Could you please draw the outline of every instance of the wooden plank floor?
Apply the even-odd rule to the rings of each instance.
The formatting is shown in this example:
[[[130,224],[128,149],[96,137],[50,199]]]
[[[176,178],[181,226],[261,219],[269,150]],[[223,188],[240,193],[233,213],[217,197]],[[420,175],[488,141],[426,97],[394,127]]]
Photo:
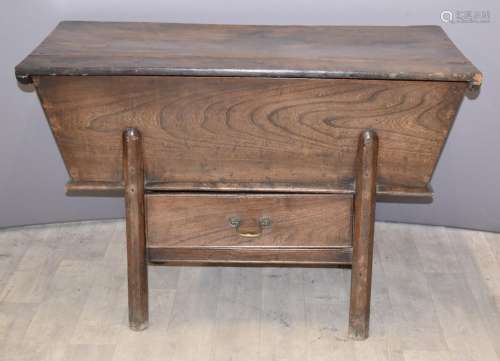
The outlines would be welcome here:
[[[350,274],[349,269],[201,267],[149,267],[151,324],[147,331],[136,333],[127,328],[127,305],[124,222],[109,221],[50,225],[0,230],[0,361],[27,360],[120,360],[200,361],[205,360],[371,360],[438,361],[471,360],[484,361],[500,359],[500,234],[421,226],[379,223],[376,229],[371,335],[367,341],[357,342],[346,339]]]

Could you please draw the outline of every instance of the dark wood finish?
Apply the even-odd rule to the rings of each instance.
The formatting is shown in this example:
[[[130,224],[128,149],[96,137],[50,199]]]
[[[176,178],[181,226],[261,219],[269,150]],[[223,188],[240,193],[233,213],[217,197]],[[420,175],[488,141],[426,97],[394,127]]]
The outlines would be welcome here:
[[[430,184],[424,187],[414,187],[394,186],[390,186],[382,185],[378,184],[376,192],[376,200],[380,202],[396,202],[427,203],[431,203],[433,199],[433,190]]]
[[[115,192],[120,192],[123,194],[126,185],[122,182],[117,182],[95,181],[69,181],[66,185],[66,189],[67,193],[76,192],[74,193],[83,192],[94,191],[95,193],[112,191]]]
[[[146,185],[147,190],[156,192],[175,191],[205,191],[228,192],[250,192],[273,193],[324,193],[347,194],[354,194],[354,189],[352,183],[338,184],[333,183],[325,184],[315,184],[295,182],[290,182],[286,183],[278,182],[273,183],[267,182],[232,182],[223,181],[219,182],[148,182]]]
[[[269,26],[135,23],[90,22],[61,22],[57,27],[16,69],[16,75],[20,81],[29,81],[31,75],[162,75],[292,77],[323,78],[398,79],[417,80],[464,81],[478,86],[481,82],[481,73],[461,54],[439,26],[409,26],[405,27],[387,26]]]
[[[147,245],[150,249],[154,247],[198,248],[206,247],[287,248],[309,248],[344,247],[352,245],[352,218],[353,197],[349,195],[323,194],[325,195],[243,194],[183,193],[179,194],[147,194],[146,202]],[[262,232],[259,237],[243,237],[239,233],[243,232],[243,228],[251,228],[250,232]],[[238,228],[231,226],[230,218],[238,218],[242,225]],[[272,222],[269,226],[259,227],[258,222],[263,218]]]
[[[134,23],[63,22],[15,69],[19,82],[33,82],[69,174],[68,194],[124,194],[126,206],[130,328],[145,329],[148,319],[147,261],[171,264],[223,264],[327,266],[353,265],[348,333],[354,338],[367,338],[369,327],[375,200],[426,201],[433,197],[429,183],[464,94],[478,94],[482,75],[451,42],[439,26],[390,27],[209,25]]]
[[[188,248],[184,247],[174,248],[148,248],[148,256],[150,261],[155,263],[178,264],[193,264],[218,265],[222,264],[255,265],[299,265],[304,266],[309,265],[320,266],[347,265],[351,263],[352,259],[352,247],[328,248],[323,249],[301,248],[204,248]]]
[[[308,184],[312,188],[338,187],[353,183],[358,134],[367,127],[376,130],[381,140],[379,159],[379,183],[394,186],[425,187],[428,183],[466,88],[466,83],[409,81],[232,78],[155,77],[41,77],[36,79],[37,89],[72,181],[121,182],[120,131],[128,126],[140,129],[144,137],[144,160],[148,183],[160,182],[213,184],[215,190],[226,183],[236,183],[247,189],[256,184],[289,184],[290,189]]]
[[[369,326],[372,268],[375,213],[377,168],[378,142],[378,135],[372,130],[366,130],[360,135],[356,175],[356,192],[354,198],[354,227],[350,306],[349,319],[349,334],[356,339],[363,339],[368,338]]]
[[[155,182],[155,183],[145,183],[145,190],[155,192],[184,191],[189,191],[248,192],[275,193],[275,192],[286,193],[344,194],[354,194],[354,184],[338,185],[327,185],[323,188],[308,184],[288,183],[290,184],[247,184],[240,185],[236,183],[181,183]],[[433,193],[432,187],[428,185],[424,187],[409,187],[399,186],[377,185],[377,201],[393,201],[428,202],[432,201]],[[67,195],[92,195],[107,194],[122,195],[124,188],[123,182],[103,182],[69,181],[66,186]]]
[[[129,128],[123,134],[123,173],[125,188],[126,222],[127,244],[128,280],[129,320],[130,328],[134,330],[142,330],[146,328],[148,324],[148,286],[146,256],[145,221],[144,204],[144,174],[142,154],[141,134],[137,129]]]
[[[432,199],[433,194],[433,190],[429,183],[426,187],[417,187],[395,186],[377,184],[376,190],[377,200],[383,200],[387,197],[402,198],[413,198]]]

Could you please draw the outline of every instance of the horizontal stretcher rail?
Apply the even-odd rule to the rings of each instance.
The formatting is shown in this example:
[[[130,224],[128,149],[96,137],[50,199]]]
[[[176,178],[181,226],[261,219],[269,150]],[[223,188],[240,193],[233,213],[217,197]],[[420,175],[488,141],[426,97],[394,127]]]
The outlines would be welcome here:
[[[238,183],[182,183],[160,182],[145,183],[145,191],[161,192],[162,191],[210,191],[229,192],[233,191],[244,192],[272,192],[295,193],[321,193],[354,194],[355,190],[353,184],[335,185],[310,185],[286,183],[267,184],[255,183],[244,184]],[[412,187],[385,185],[378,184],[377,187],[377,197],[379,201],[406,198],[411,201],[424,202],[430,202],[432,199],[433,191],[429,185],[424,187]],[[66,190],[69,195],[119,195],[123,193],[124,186],[122,182],[84,181],[69,181],[66,186]]]
[[[156,263],[178,263],[231,264],[239,263],[256,264],[298,264],[321,265],[349,265],[352,261],[352,247],[310,249],[306,248],[262,248],[212,247],[208,248],[204,247],[147,247],[148,261]]]

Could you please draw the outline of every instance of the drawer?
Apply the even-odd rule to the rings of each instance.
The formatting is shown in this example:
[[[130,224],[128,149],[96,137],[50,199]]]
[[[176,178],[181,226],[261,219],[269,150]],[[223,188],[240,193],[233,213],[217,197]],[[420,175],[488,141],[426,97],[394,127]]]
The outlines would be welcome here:
[[[311,248],[347,247],[352,245],[352,222],[353,200],[352,195],[320,194],[252,194],[156,193],[145,195],[147,244],[149,248],[184,248],[226,247]]]

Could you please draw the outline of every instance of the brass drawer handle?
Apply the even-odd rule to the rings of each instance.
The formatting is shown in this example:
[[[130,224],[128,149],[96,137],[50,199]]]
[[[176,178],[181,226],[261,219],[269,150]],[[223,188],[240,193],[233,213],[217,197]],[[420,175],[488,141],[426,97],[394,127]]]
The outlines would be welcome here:
[[[267,217],[261,217],[253,226],[247,227],[249,226],[242,227],[242,220],[238,217],[229,217],[229,223],[231,227],[235,228],[239,236],[247,238],[256,238],[262,236],[262,229],[265,227],[271,227],[272,223],[271,219]]]

